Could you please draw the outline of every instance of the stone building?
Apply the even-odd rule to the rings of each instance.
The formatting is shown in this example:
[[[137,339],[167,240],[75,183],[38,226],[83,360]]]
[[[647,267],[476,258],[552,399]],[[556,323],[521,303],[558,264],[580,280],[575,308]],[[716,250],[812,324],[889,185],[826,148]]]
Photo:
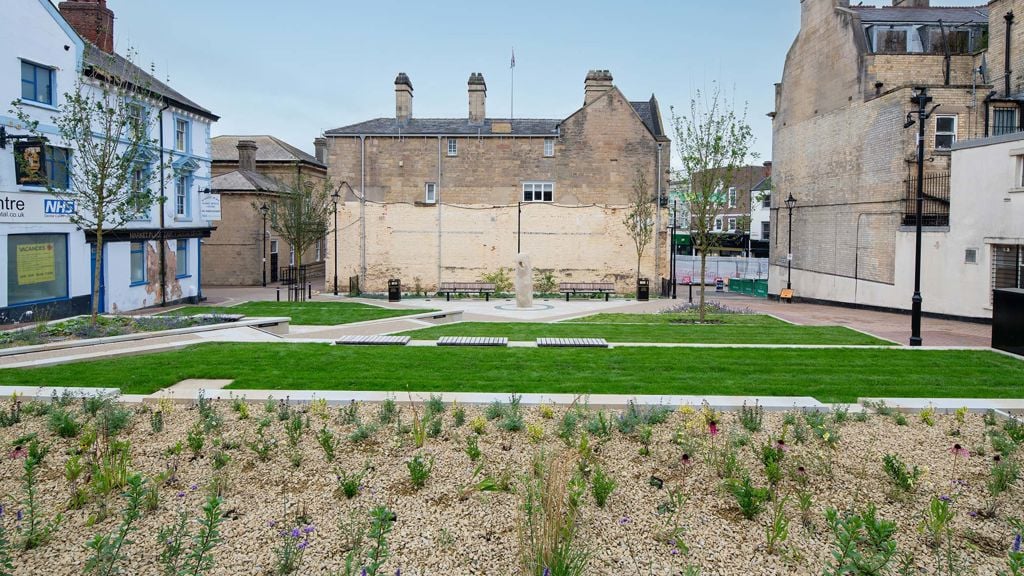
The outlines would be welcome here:
[[[395,117],[380,118],[326,131],[328,172],[333,181],[347,183],[351,190],[340,212],[340,266],[344,276],[359,275],[366,289],[381,292],[390,276],[431,289],[443,281],[472,281],[487,273],[513,266],[517,249],[531,256],[534,268],[552,271],[558,281],[616,281],[624,293],[633,291],[637,253],[623,226],[624,210],[638,173],[644,175],[651,200],[666,197],[671,143],[665,134],[657,100],[629,101],[615,85],[608,70],[587,73],[582,107],[561,119],[495,118],[486,115],[486,84],[482,74],[474,73],[468,79],[468,114],[462,118],[420,118],[412,115],[413,85],[404,72],[395,79]],[[664,209],[659,208],[655,222],[661,232],[646,252],[642,275],[655,278],[667,272]]]
[[[282,268],[295,265],[295,255],[292,247],[273,230],[272,223],[268,220],[264,237],[264,219],[258,208],[271,200],[298,179],[319,184],[326,179],[326,166],[318,159],[273,136],[256,135],[252,136],[219,136],[212,139],[213,192],[221,195],[222,218],[209,238],[204,243],[203,279],[207,285],[261,285],[265,276],[268,283],[278,282]],[[309,266],[308,279],[322,279],[327,248],[322,240],[302,255],[303,267]],[[318,150],[323,150],[321,139],[317,139]]]
[[[795,297],[893,309],[910,309],[913,290],[914,201],[918,125],[908,125],[916,87],[924,87],[938,108],[925,124],[925,246],[950,227],[949,179],[950,151],[957,141],[982,136],[998,123],[1010,123],[1002,109],[1015,106],[998,100],[999,76],[996,20],[1002,22],[1003,0],[990,2],[988,7],[932,7],[927,0],[894,0],[891,6],[851,6],[848,0],[802,0],[800,30],[786,58],[781,82],[776,85],[776,106],[773,115],[773,152],[770,292],[777,295],[786,283],[787,253],[792,252],[792,280]],[[793,212],[792,248],[787,247],[788,227],[784,199],[791,194],[798,201]],[[942,313],[942,303],[924,298],[924,311]]]

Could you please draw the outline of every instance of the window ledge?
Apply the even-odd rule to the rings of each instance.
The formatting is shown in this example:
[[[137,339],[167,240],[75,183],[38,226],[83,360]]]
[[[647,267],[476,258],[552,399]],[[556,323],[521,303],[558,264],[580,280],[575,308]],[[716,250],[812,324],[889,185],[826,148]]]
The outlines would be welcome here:
[[[61,110],[56,106],[52,105],[41,102],[24,99],[21,99],[21,103],[26,106],[54,112],[58,112]]]
[[[1011,194],[1020,193],[1024,193],[1024,187],[1016,187],[1008,189],[1008,193]]]
[[[183,275],[177,275],[176,274],[175,279],[185,279],[190,278],[193,276],[190,274],[187,274]]]
[[[22,192],[39,193],[50,193],[50,190],[46,186],[24,185],[19,185],[18,189]],[[56,192],[63,194],[71,194],[66,188],[63,189],[55,189]]]
[[[176,222],[190,222],[193,220],[192,217],[188,216],[176,216],[172,219]]]
[[[933,155],[940,156],[951,156],[951,150],[949,149],[936,149],[934,150],[933,151]]]
[[[147,283],[144,279],[143,281],[133,282],[131,282],[129,286],[132,287],[143,286],[147,284]]]
[[[437,206],[437,202],[436,202],[414,201],[414,205],[418,207],[435,207]]]

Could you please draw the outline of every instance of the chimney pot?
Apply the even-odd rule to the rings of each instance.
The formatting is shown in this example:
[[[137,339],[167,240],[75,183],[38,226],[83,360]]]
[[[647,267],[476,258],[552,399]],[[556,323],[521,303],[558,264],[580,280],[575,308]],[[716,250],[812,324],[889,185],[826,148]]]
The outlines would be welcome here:
[[[408,121],[412,116],[412,108],[413,88],[410,79],[406,73],[400,71],[395,80],[396,108],[396,119],[402,122]]]
[[[239,156],[239,170],[248,171],[252,172],[256,171],[256,160],[255,158],[258,147],[254,140],[239,140],[237,144],[237,148]]]
[[[321,163],[326,164],[328,141],[325,137],[318,137],[314,139],[315,155],[316,159]]]
[[[613,87],[613,78],[608,69],[597,69],[589,71],[585,79],[585,95],[584,106],[600,97],[606,92]]]
[[[114,13],[106,5],[106,0],[66,0],[59,3],[58,9],[63,17],[82,38],[107,53],[113,53],[114,47],[113,37]]]

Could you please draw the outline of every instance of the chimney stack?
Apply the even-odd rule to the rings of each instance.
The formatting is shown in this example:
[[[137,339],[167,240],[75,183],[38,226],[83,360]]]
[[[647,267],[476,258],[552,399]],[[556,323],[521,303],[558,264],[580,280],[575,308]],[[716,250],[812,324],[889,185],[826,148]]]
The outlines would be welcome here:
[[[765,161],[764,163],[763,161],[764,171],[764,177],[770,177],[772,174],[772,161]]]
[[[585,81],[585,95],[584,106],[598,98],[613,87],[613,78],[608,70],[590,70],[587,75]]]
[[[83,39],[93,44],[106,53],[113,53],[114,47],[113,36],[114,14],[106,5],[106,0],[69,0],[60,2],[58,8],[62,16]]]
[[[239,159],[239,170],[254,172],[256,169],[256,152],[258,148],[254,140],[239,140],[237,144]]]
[[[930,8],[930,0],[892,0],[892,7],[919,8]]]
[[[326,138],[322,137],[314,138],[315,155],[316,159],[321,163],[326,164],[328,142]]]
[[[483,124],[486,116],[486,85],[482,73],[477,72],[470,75],[468,83],[469,119],[470,124]]]
[[[410,78],[404,72],[400,72],[397,76],[395,80],[396,114],[396,119],[401,122],[408,121],[412,116],[412,107],[413,89]]]

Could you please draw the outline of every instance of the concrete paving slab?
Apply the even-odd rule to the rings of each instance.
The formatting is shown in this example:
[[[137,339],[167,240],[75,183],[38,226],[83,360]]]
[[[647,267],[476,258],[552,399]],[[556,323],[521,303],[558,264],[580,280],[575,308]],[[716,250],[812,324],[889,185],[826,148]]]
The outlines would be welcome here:
[[[858,403],[862,404],[866,402],[876,403],[880,400],[884,400],[886,406],[903,411],[918,412],[929,407],[944,411],[954,411],[964,406],[971,412],[984,412],[990,409],[1006,411],[1024,411],[1024,399],[971,399],[957,398],[953,399],[943,398],[858,398]]]

